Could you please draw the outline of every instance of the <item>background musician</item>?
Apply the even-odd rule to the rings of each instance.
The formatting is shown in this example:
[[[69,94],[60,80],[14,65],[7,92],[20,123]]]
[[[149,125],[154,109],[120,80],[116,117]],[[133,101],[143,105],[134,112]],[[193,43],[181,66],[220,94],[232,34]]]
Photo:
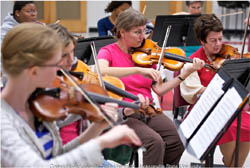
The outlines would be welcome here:
[[[215,60],[222,48],[223,44],[222,37],[223,39],[223,27],[221,21],[213,14],[200,16],[196,21],[194,27],[196,33],[197,39],[201,42],[202,46],[200,49],[190,56],[190,58],[198,58],[210,64]],[[192,73],[185,81],[181,83],[180,87],[182,96],[188,103],[192,104],[189,109],[189,112],[197,99],[198,95],[203,93],[209,83],[212,79],[215,74],[215,72],[209,69],[202,68],[196,72]],[[235,148],[236,136],[237,120],[235,120],[223,136],[218,143],[221,152],[223,156],[223,161],[226,167],[233,167],[234,165]],[[243,110],[242,115],[240,143],[239,148],[240,148],[239,157],[239,162],[238,166],[242,167],[249,152],[250,148],[250,127],[249,123],[250,119],[250,115]],[[186,64],[182,70],[183,73],[190,65]]]
[[[192,15],[198,15],[202,14],[202,11],[203,1],[186,1],[187,12]]]
[[[101,70],[103,74],[119,77],[123,82],[127,91],[135,95],[142,94],[146,100],[142,107],[146,109],[153,99],[151,93],[151,87],[157,94],[162,95],[180,84],[181,80],[186,78],[191,73],[199,69],[204,65],[203,61],[195,60],[193,66],[189,67],[189,70],[180,75],[179,78],[176,78],[166,83],[160,84],[160,72],[159,72],[153,68],[143,68],[136,66],[131,57],[132,48],[137,48],[141,45],[145,37],[146,25],[147,21],[143,14],[131,8],[122,12],[118,17],[115,25],[117,42],[104,47],[98,52],[98,59]],[[146,151],[143,156],[143,161],[144,165],[178,165],[179,161],[184,150],[184,148],[174,125],[170,119],[163,114],[158,114],[151,117],[143,116],[139,114],[132,114],[126,123],[129,127],[133,128],[142,141]],[[152,86],[152,81],[159,82],[154,86]],[[132,101],[129,99],[124,99],[127,101]]]
[[[13,13],[8,13],[8,14],[4,19],[3,23],[1,26],[1,36],[0,43],[1,43],[7,32],[15,26],[21,23],[28,22],[38,22],[37,19],[37,12],[36,7],[33,1],[15,1],[13,9]],[[1,72],[0,79],[0,86],[1,88],[4,87],[7,81],[7,79],[6,75]]]
[[[21,23],[26,22],[37,22],[37,12],[36,7],[33,1],[15,1],[13,9],[13,13],[8,13],[8,14],[5,18],[1,27],[1,41],[2,41],[7,32],[15,26]]]
[[[39,24],[29,23],[24,23],[16,26],[7,33],[3,41],[1,50],[2,58],[2,63],[4,70],[8,76],[8,81],[1,95],[1,155],[1,166],[6,167],[39,167],[62,166],[97,166],[103,163],[103,158],[101,150],[105,148],[111,148],[124,143],[132,143],[136,145],[141,145],[140,141],[132,129],[130,129],[126,126],[117,126],[101,136],[90,140],[93,136],[93,129],[73,141],[69,144],[62,146],[58,130],[55,122],[39,120],[30,107],[28,100],[36,88],[45,88],[49,87],[55,78],[58,70],[58,66],[62,60],[62,45],[60,39],[54,31],[47,27]],[[103,109],[112,116],[116,113],[117,108],[115,106],[111,107],[106,107]]]
[[[112,31],[116,20],[116,19],[121,12],[131,7],[132,6],[132,2],[130,1],[111,1],[108,5],[106,9],[105,10],[106,13],[111,13],[111,15],[103,18],[99,20],[97,24],[98,32],[99,36],[104,36],[111,35],[112,37],[113,33]]]
[[[198,15],[202,14],[202,11],[203,1],[185,1],[186,5],[187,12],[183,12],[185,11],[175,13],[172,15]]]

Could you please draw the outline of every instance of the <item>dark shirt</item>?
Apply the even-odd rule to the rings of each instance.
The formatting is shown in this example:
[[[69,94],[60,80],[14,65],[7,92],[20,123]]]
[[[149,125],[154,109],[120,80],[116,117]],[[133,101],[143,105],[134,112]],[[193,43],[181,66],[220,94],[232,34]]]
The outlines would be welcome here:
[[[114,26],[111,22],[108,17],[107,17],[100,19],[97,24],[98,28],[98,32],[99,36],[103,36],[112,35],[112,30]],[[108,33],[109,31],[110,33],[110,34]]]

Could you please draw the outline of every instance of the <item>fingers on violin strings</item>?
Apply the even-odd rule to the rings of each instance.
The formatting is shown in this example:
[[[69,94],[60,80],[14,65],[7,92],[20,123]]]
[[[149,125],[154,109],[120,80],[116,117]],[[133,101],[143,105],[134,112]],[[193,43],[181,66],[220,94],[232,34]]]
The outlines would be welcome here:
[[[153,69],[151,75],[152,73],[151,77],[152,75],[153,80],[158,82],[160,77],[160,75],[159,71]]]
[[[107,106],[118,108],[118,104],[116,103],[115,103],[108,102],[104,104]]]
[[[101,108],[111,117],[116,121],[118,119],[118,115],[117,108],[118,110],[118,105],[117,105],[114,103],[109,103],[111,104],[107,103],[105,105],[101,105]]]
[[[138,96],[140,103],[141,108],[144,108],[145,107],[146,101],[144,97],[145,96],[143,96],[140,94],[138,94]]]

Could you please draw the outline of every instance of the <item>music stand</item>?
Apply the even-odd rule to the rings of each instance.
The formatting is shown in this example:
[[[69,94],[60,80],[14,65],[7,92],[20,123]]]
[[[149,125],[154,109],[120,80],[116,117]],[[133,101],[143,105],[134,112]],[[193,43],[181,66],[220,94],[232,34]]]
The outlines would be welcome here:
[[[225,70],[225,71],[229,73],[232,77],[236,79],[245,87],[248,92],[250,92],[250,65],[250,59],[248,58],[242,58],[244,59],[226,60],[221,68]],[[240,136],[241,118],[241,114],[242,112],[240,111],[237,118],[237,134],[236,139],[235,164],[234,166],[237,167],[238,165],[239,150]]]
[[[93,37],[81,39],[80,38],[77,42],[77,44],[74,51],[75,51],[75,56],[79,59],[83,61],[87,64],[89,65],[93,65],[94,63],[94,61],[90,45],[91,42],[94,41],[96,45],[97,52],[98,54],[99,49],[102,47],[115,42],[117,40],[110,36],[102,36],[100,37]]]
[[[239,116],[244,106],[249,98],[249,93],[243,85],[237,80],[233,77],[225,70],[222,67],[217,73],[210,83],[205,91],[195,105],[189,115],[181,124],[178,129],[178,132],[182,140],[184,145],[189,153],[201,160],[208,158],[208,154],[213,150],[220,139],[232,123],[237,116]],[[240,76],[250,69],[246,66],[245,71],[238,72]],[[229,68],[228,66],[232,67],[232,64],[226,63],[225,69]],[[244,78],[249,82],[248,77]],[[232,95],[235,98],[232,101]],[[234,59],[229,61],[235,61]],[[204,106],[204,103],[208,105]],[[227,109],[226,111],[222,109]],[[245,81],[242,83],[246,83]]]
[[[201,15],[160,15],[156,17],[156,21],[154,30],[152,38],[153,41],[158,42],[158,46],[162,46],[165,34],[168,26],[172,24],[172,27],[168,40],[167,46],[201,46],[200,42],[196,39],[195,33],[193,28],[195,19],[199,17]]]
[[[236,79],[250,92],[250,81],[249,83],[250,77],[250,59],[248,58],[243,58],[241,59],[227,60],[223,63],[222,68],[233,77]]]

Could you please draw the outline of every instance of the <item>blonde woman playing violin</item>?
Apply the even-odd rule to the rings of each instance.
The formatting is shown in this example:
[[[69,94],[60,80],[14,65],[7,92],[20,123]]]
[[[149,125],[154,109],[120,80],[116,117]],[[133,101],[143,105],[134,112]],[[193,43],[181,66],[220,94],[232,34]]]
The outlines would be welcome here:
[[[41,121],[35,116],[28,103],[29,98],[36,88],[45,88],[51,85],[56,76],[58,69],[57,65],[61,62],[62,57],[62,46],[60,39],[54,31],[44,26],[33,23],[23,23],[15,27],[8,32],[5,37],[2,44],[2,63],[4,70],[8,76],[8,81],[6,86],[3,90],[1,96],[1,154],[1,166],[6,167],[39,167],[62,166],[74,167],[75,166],[97,166],[103,163],[103,158],[101,150],[105,148],[111,148],[121,144],[129,144],[142,145],[134,131],[126,126],[119,126],[115,127],[108,132],[96,138],[86,141],[85,140],[92,136],[91,132],[76,139],[69,144],[62,146],[57,126],[54,122]],[[104,110],[110,111],[114,111],[116,107]]]
[[[204,63],[198,59],[195,60],[193,66],[190,67],[189,70],[179,76],[180,77],[166,83],[160,84],[160,73],[153,68],[145,68],[137,67],[132,60],[131,53],[132,48],[140,47],[145,35],[146,25],[147,21],[143,14],[132,9],[127,9],[118,16],[115,26],[117,42],[102,48],[98,54],[98,59],[101,70],[103,74],[119,77],[125,85],[127,91],[135,95],[141,94],[145,97],[145,101],[142,103],[145,110],[152,100],[151,87],[158,95],[162,95],[180,84],[181,80],[179,79],[184,79],[191,73],[203,67]],[[146,149],[143,156],[143,165],[178,165],[182,154],[184,150],[182,143],[177,133],[175,126],[169,118],[163,114],[159,114],[145,119],[139,114],[132,114],[126,123],[130,128],[133,128],[142,141],[143,145]],[[152,81],[157,81],[156,85],[152,86]],[[129,99],[124,99],[127,101],[133,101]]]
[[[216,55],[221,51],[223,44],[222,37],[223,39],[223,27],[221,21],[213,14],[200,16],[196,21],[194,26],[197,38],[201,42],[202,46],[200,49],[190,56],[191,59],[199,58],[209,64],[213,62],[214,59],[216,59]],[[181,83],[180,87],[181,89],[181,93],[184,99],[191,104],[189,111],[190,111],[194,103],[197,99],[197,95],[202,94],[211,80],[216,73],[208,69],[203,68],[190,75],[185,81]],[[234,165],[235,148],[236,136],[237,121],[235,120],[231,125],[227,131],[219,141],[218,144],[222,153],[225,166],[229,167],[233,167]],[[240,143],[239,148],[240,148],[239,157],[239,161],[238,166],[241,167],[243,166],[250,149],[250,127],[249,123],[250,119],[250,115],[243,110],[242,115]],[[190,65],[186,64],[182,70],[183,73]]]

